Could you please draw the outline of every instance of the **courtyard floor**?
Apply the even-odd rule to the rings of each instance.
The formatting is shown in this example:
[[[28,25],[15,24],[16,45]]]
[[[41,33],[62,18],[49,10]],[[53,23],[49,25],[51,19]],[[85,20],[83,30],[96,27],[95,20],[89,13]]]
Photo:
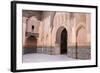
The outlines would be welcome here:
[[[66,55],[54,55],[42,54],[38,53],[34,53],[32,54],[27,54],[23,55],[23,62],[27,63],[32,62],[43,62],[56,61],[67,61],[74,60],[76,59],[70,58]]]

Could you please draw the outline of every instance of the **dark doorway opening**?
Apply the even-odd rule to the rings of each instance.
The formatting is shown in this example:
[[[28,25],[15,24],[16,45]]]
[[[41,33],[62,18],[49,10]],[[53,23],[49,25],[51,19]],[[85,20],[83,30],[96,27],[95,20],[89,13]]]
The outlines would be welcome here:
[[[31,53],[36,53],[37,51],[37,40],[35,36],[31,36],[27,38],[25,43],[24,50],[24,54]]]
[[[32,31],[34,31],[34,25],[32,25]]]
[[[61,50],[61,54],[67,54],[67,33],[66,29],[63,29],[61,33],[61,42],[60,46]]]

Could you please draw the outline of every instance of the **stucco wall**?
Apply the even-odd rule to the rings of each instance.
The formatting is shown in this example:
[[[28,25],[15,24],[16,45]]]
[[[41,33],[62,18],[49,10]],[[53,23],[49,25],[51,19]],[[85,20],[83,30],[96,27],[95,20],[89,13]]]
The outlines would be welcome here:
[[[54,54],[60,54],[60,45],[61,39],[60,41],[61,37],[60,38],[61,34],[61,33],[63,29],[66,29],[67,33],[67,44],[66,44],[68,49],[69,49],[67,54],[71,57],[73,57],[72,55],[76,56],[72,53],[71,49],[74,49],[75,51],[76,45],[76,41],[77,43],[77,47],[78,49],[82,49],[85,45],[85,50],[87,46],[88,49],[90,49],[90,41],[91,43],[90,39],[91,37],[90,23],[91,25],[90,20],[90,14],[86,13],[80,13],[64,12],[48,12],[50,11],[46,12],[44,11],[42,14],[41,20],[39,20],[35,17],[37,16],[25,17],[23,15],[23,47],[25,43],[25,39],[26,40],[28,36],[25,36],[25,32],[27,32],[38,33],[39,35],[37,38],[36,36],[37,40],[37,48],[38,48],[37,52],[41,53]],[[32,24],[34,27],[34,31],[32,31]],[[87,53],[90,55],[90,52]],[[80,56],[80,53],[79,54]]]

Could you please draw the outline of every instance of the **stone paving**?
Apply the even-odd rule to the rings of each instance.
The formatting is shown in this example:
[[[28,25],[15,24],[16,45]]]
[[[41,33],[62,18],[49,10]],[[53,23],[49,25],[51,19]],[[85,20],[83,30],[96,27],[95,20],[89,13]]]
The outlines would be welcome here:
[[[23,57],[23,61],[24,63],[35,62],[42,62],[55,61],[66,61],[75,60],[75,59],[67,57],[67,55],[51,55],[38,53],[34,53],[32,54],[24,54]]]

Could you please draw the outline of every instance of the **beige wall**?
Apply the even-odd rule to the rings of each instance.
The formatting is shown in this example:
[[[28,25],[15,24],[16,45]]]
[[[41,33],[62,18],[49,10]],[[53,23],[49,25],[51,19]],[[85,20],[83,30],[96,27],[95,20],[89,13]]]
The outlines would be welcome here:
[[[64,28],[67,30],[67,35],[69,36],[65,36],[69,39],[67,40],[68,44],[68,47],[75,47],[76,45],[76,40],[79,47],[90,46],[91,33],[90,26],[91,23],[90,22],[91,18],[90,20],[91,16],[90,18],[91,15],[87,13],[77,13],[73,12],[75,13],[69,12],[45,12],[45,10],[42,14],[41,20],[38,20],[36,17],[36,16],[27,17],[23,16],[23,47],[25,44],[25,38],[26,40],[28,36],[25,36],[25,32],[29,32],[38,33],[39,35],[37,38],[36,36],[37,40],[37,47],[59,47],[60,45],[60,40],[58,44],[56,41],[57,41],[56,38],[60,39],[61,33]],[[34,25],[34,31],[31,30],[32,25]]]

